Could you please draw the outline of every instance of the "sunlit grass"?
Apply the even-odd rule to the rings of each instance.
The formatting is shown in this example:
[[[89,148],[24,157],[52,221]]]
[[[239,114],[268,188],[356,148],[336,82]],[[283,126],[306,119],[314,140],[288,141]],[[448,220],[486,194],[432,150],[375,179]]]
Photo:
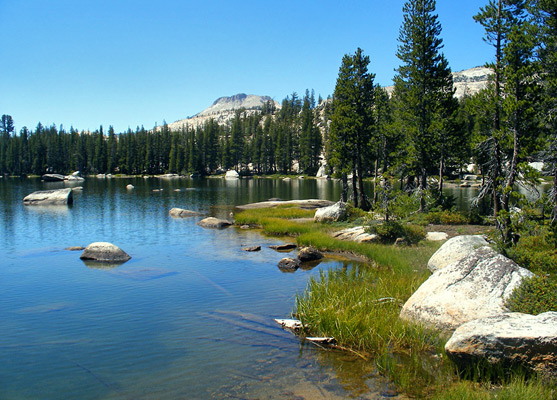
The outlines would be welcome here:
[[[397,246],[381,244],[360,243],[340,240],[330,236],[335,231],[346,227],[350,224],[327,224],[295,220],[313,217],[315,211],[302,209],[294,205],[271,208],[242,211],[236,215],[236,223],[260,226],[267,234],[295,236],[299,246],[312,246],[323,251],[355,254],[370,262],[338,270],[321,271],[319,276],[310,278],[305,292],[297,295],[294,313],[304,324],[308,335],[334,337],[339,345],[373,362],[380,371],[387,376],[405,393],[416,398],[430,398],[438,400],[461,399],[545,399],[556,398],[555,384],[548,385],[537,379],[526,380],[519,375],[513,375],[506,381],[495,384],[462,379],[443,351],[448,337],[430,327],[402,321],[399,316],[402,305],[430,275],[426,267],[428,260],[441,244],[433,242],[423,242],[414,246]]]

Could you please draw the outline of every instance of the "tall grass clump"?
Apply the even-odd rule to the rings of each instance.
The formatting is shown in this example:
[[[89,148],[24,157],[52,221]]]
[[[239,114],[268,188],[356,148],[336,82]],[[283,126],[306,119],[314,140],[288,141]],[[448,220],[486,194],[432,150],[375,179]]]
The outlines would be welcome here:
[[[418,281],[415,275],[391,268],[380,270],[363,266],[339,270],[321,271],[319,278],[310,278],[305,294],[297,295],[295,313],[305,326],[309,327],[312,335],[334,337],[341,346],[354,350],[363,356],[375,359],[379,368],[395,381],[405,392],[421,396],[426,387],[438,380],[437,376],[443,368],[444,358],[440,356],[446,339],[437,332],[424,326],[403,321],[398,317],[402,305],[410,296],[416,288]]]

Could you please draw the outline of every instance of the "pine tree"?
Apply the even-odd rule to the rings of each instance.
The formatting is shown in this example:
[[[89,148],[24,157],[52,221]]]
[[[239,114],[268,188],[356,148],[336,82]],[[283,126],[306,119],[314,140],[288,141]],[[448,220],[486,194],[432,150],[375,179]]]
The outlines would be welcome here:
[[[485,136],[481,149],[488,154],[483,157],[488,162],[486,179],[479,195],[480,199],[490,192],[493,196],[494,212],[505,247],[509,247],[516,238],[511,230],[510,209],[511,201],[520,172],[520,165],[537,145],[537,130],[534,125],[535,105],[538,101],[539,86],[533,77],[539,75],[535,69],[536,65],[533,61],[536,45],[534,32],[527,6],[527,0],[492,0],[474,17],[486,30],[486,41],[494,46],[497,61],[490,65],[495,71],[495,79],[488,91],[493,111],[493,127]]]
[[[342,200],[347,201],[347,174],[353,172],[353,189],[355,206],[366,210],[370,208],[370,204],[365,195],[363,184],[363,175],[365,171],[365,158],[370,152],[371,139],[375,129],[372,111],[374,103],[374,79],[375,75],[368,72],[369,57],[364,55],[362,50],[358,48],[354,55],[344,55],[335,87],[333,106],[333,112],[331,120],[330,141],[331,162],[333,167],[342,175],[343,189]]]
[[[442,123],[444,117],[453,114],[449,108],[455,105],[448,100],[454,95],[452,75],[447,61],[442,53],[441,25],[435,12],[436,6],[435,0],[408,0],[403,7],[404,19],[400,32],[397,56],[402,62],[395,77],[395,89],[396,109],[402,125],[402,129],[407,133],[410,165],[418,179],[418,190],[420,198],[420,211],[425,211],[425,192],[428,185],[427,178],[439,159],[443,160],[441,148],[443,141],[441,137],[445,129]]]
[[[539,31],[539,40],[540,44],[538,56],[541,71],[540,76],[544,78],[542,83],[543,91],[543,101],[541,111],[541,118],[542,124],[548,134],[546,148],[542,155],[544,161],[548,166],[548,170],[552,178],[553,186],[549,194],[549,202],[552,212],[552,222],[554,227],[554,231],[557,232],[557,1],[553,0],[538,0],[534,2],[533,14],[534,13]]]

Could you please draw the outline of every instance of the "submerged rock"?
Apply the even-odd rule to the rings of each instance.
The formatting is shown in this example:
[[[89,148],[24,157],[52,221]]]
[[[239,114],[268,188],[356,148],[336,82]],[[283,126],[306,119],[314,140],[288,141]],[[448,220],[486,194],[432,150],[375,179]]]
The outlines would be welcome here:
[[[176,218],[182,218],[196,216],[202,215],[201,214],[195,211],[188,210],[180,208],[172,208],[169,212],[169,216]]]
[[[476,249],[485,246],[489,245],[482,235],[462,235],[450,239],[441,246],[432,256],[428,262],[428,269],[432,272],[434,272],[445,267],[450,264],[463,259]]]
[[[213,217],[208,217],[198,222],[198,225],[205,228],[218,229],[222,229],[232,225],[233,223],[229,221]]]
[[[64,188],[66,189],[40,191],[34,192],[25,197],[23,200],[24,205],[59,205],[72,204],[73,201],[72,190],[71,188]]]
[[[289,244],[274,245],[270,245],[269,248],[270,248],[277,251],[289,251],[293,250],[297,248],[297,246],[296,244],[288,243]]]
[[[83,260],[89,260],[102,262],[109,263],[122,263],[127,261],[132,258],[128,254],[118,247],[110,243],[106,242],[94,242],[87,246],[84,251],[80,257]]]
[[[545,376],[557,377],[557,312],[547,312],[536,316],[519,313],[509,313],[468,322],[457,328],[445,347],[446,354],[460,367],[465,368],[475,366],[480,361],[485,360],[490,364],[505,367],[516,365],[520,365],[533,370]]]
[[[44,174],[41,178],[43,181],[48,182],[58,182],[63,181],[65,180],[65,176],[60,174]]]
[[[400,318],[433,325],[444,330],[453,330],[464,323],[474,319],[503,314],[507,311],[503,303],[515,288],[519,286],[523,278],[533,276],[531,272],[519,266],[511,260],[496,252],[489,247],[481,247],[464,258],[437,271],[426,281],[419,288],[408,300],[401,310]]]
[[[242,250],[248,252],[256,252],[261,250],[261,246],[249,246],[247,247],[243,247]]]

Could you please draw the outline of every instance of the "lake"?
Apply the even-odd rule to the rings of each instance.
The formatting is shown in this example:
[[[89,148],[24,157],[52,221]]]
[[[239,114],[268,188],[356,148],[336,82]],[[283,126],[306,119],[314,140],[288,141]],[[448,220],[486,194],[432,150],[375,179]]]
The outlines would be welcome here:
[[[179,207],[199,211],[206,215],[227,217],[235,205],[266,200],[275,196],[285,200],[315,198],[339,200],[341,188],[337,182],[324,180],[224,179],[86,179],[81,192],[75,192],[73,206],[51,207],[23,206],[22,198],[33,191],[64,187],[64,183],[44,183],[37,179],[2,178],[0,182],[0,293],[0,399],[339,399],[347,397],[369,399],[393,397],[392,386],[376,372],[372,364],[347,354],[322,350],[281,329],[272,318],[288,318],[293,310],[296,294],[303,293],[309,277],[318,275],[322,269],[351,267],[351,262],[329,259],[312,269],[283,274],[276,265],[285,254],[269,249],[269,245],[282,243],[283,239],[266,237],[254,231],[231,228],[220,230],[203,229],[196,224],[201,218],[173,219],[167,214],[172,207]],[[112,242],[132,256],[131,261],[115,267],[84,263],[79,257],[81,252],[63,250],[70,246],[84,246],[97,241]],[[261,244],[262,250],[256,253],[243,252],[241,247]],[[131,182],[135,190],[125,189]]]

